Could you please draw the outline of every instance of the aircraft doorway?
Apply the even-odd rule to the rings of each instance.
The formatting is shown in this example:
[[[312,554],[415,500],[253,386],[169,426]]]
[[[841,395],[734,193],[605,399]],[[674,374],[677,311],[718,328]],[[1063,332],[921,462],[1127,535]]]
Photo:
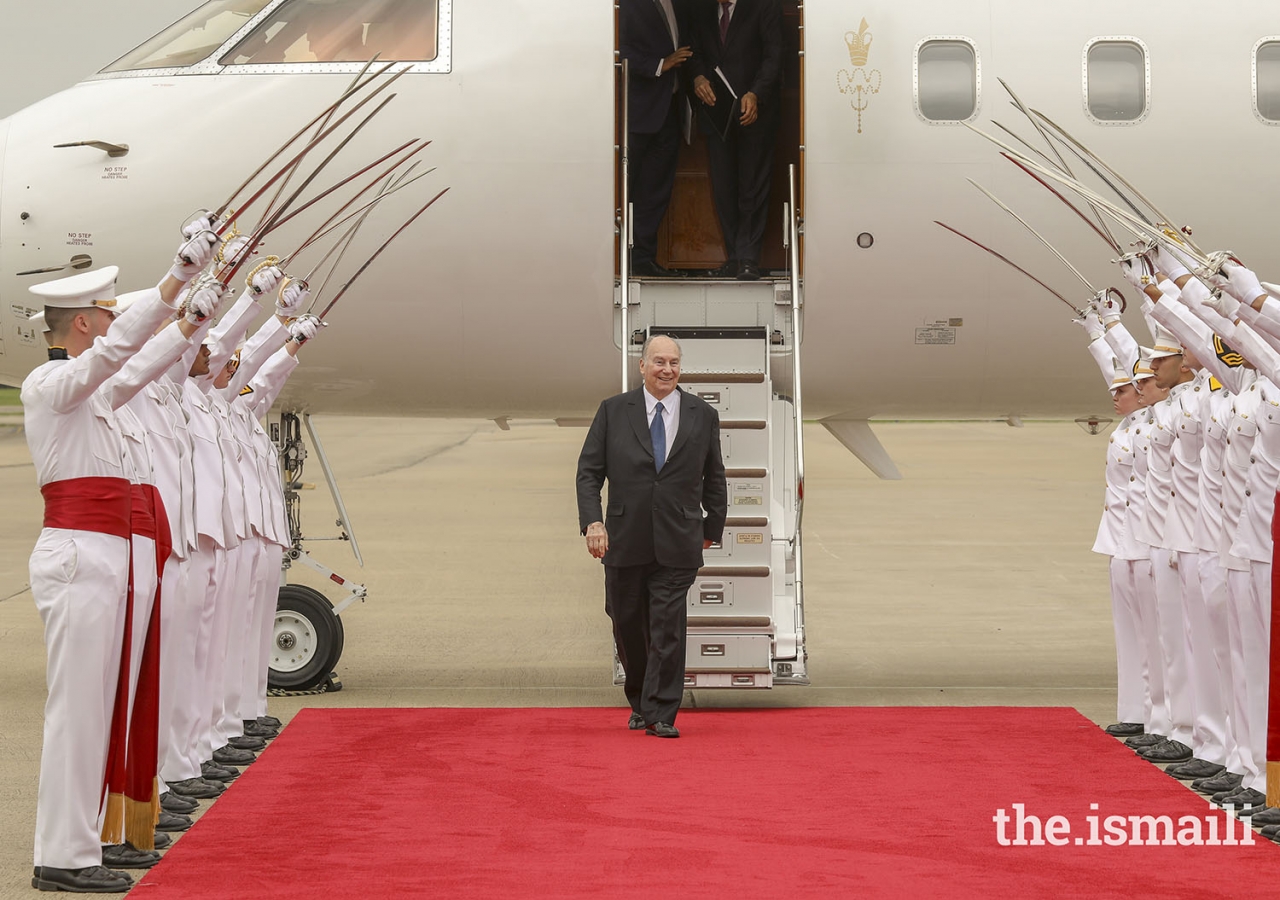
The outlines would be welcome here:
[[[680,135],[674,182],[668,207],[658,228],[654,261],[660,266],[695,277],[709,275],[728,260],[712,188],[709,142],[722,140],[705,114],[705,106],[692,90],[687,72],[679,85]],[[784,207],[789,195],[789,168],[796,165],[798,205],[803,208],[802,122],[802,8],[798,0],[764,0],[779,4],[782,53],[776,128],[764,235],[757,262],[763,277],[786,270],[788,262],[784,242]],[[670,0],[683,26],[679,44],[692,46],[690,14],[700,5],[715,7],[715,0]],[[619,0],[618,27],[615,31],[615,58],[622,62],[623,52],[622,30],[628,20],[620,6],[633,2],[644,3],[645,14],[653,18],[649,5],[659,9],[661,0]],[[620,149],[628,136],[624,132],[622,68],[619,64],[616,116],[616,140]],[[623,202],[622,177],[622,155],[620,151],[616,176],[616,207],[621,210]],[[644,148],[628,148],[632,166],[638,162],[637,154]]]

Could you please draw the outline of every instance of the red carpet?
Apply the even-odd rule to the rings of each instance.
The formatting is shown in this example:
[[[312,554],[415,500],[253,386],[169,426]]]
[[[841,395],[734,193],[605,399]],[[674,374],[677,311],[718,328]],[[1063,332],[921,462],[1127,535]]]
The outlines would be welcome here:
[[[516,897],[975,897],[1119,897],[1151,890],[1166,897],[1221,898],[1267,896],[1280,875],[1280,848],[1257,836],[1254,846],[1089,846],[1089,815],[1099,817],[1099,840],[1107,838],[1107,816],[1193,816],[1207,839],[1212,818],[1224,838],[1225,817],[1069,708],[810,708],[681,712],[681,740],[662,740],[625,730],[625,709],[305,709],[134,891],[147,900],[215,898]],[[1018,802],[1044,823],[1057,814],[1071,823],[1067,846],[1000,846],[992,816]]]

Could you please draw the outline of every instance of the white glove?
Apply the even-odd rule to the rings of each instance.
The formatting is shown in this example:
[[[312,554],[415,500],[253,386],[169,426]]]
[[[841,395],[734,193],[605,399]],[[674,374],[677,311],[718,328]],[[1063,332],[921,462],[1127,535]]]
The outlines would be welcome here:
[[[212,221],[210,217],[213,214],[208,211],[203,211],[201,215],[193,219],[182,228],[183,237],[190,238],[204,231],[208,231],[212,229]]]
[[[306,283],[300,280],[291,280],[280,293],[276,306],[276,314],[282,317],[289,318],[297,315],[298,311],[310,295]]]
[[[300,345],[315,337],[323,323],[314,315],[306,314],[297,319],[289,325],[290,339]]]
[[[249,244],[250,236],[243,234],[239,234],[223,242],[221,253],[221,259],[226,262],[235,262]]]
[[[1170,280],[1175,281],[1183,276],[1190,274],[1189,269],[1178,256],[1162,245],[1158,251],[1156,268],[1168,276]]]
[[[275,290],[283,276],[283,272],[277,266],[268,266],[254,274],[250,280],[250,285],[255,298]]]
[[[1238,311],[1240,307],[1240,302],[1223,291],[1210,293],[1200,301],[1203,305],[1215,311],[1224,318],[1233,321],[1238,317]]]
[[[1121,261],[1119,265],[1126,280],[1136,289],[1142,293],[1152,280],[1148,275],[1143,261],[1135,258]]]
[[[1120,304],[1113,294],[1109,293],[1099,299],[1098,310],[1102,324],[1108,326],[1121,320],[1121,308]]]
[[[1226,275],[1227,283],[1223,285],[1224,290],[1237,300],[1244,303],[1250,303],[1258,297],[1266,294],[1254,272],[1243,266],[1230,263],[1223,264],[1222,272]]]
[[[1106,329],[1097,313],[1093,311],[1089,311],[1082,317],[1071,320],[1077,324],[1085,331],[1090,343],[1103,337]]]
[[[186,311],[185,316],[186,320],[195,325],[202,324],[205,320],[214,315],[224,290],[223,286],[214,280],[199,287],[187,300],[185,304]]]
[[[212,259],[214,246],[217,242],[217,236],[211,231],[206,230],[195,235],[182,244],[178,250],[172,267],[168,274],[183,283],[187,283],[202,271]]]

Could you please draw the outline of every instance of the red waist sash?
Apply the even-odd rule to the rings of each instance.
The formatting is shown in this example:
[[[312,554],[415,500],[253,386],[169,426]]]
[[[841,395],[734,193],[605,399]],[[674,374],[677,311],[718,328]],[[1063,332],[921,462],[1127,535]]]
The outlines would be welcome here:
[[[131,516],[132,512],[131,485],[127,479],[102,477],[86,477],[52,482],[40,488],[45,501],[44,527],[104,533],[128,539],[131,533]]]
[[[149,485],[131,484],[131,527],[132,533],[155,541],[157,535],[152,492],[148,490]]]

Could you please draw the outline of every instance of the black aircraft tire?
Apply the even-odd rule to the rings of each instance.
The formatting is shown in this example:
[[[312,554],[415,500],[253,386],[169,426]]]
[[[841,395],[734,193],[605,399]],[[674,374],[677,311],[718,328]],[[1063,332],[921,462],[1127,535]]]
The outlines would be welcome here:
[[[345,639],[345,630],[343,621],[340,615],[334,615],[333,620],[335,635],[333,646],[333,650],[329,658],[326,668],[326,675],[335,671],[344,649]]]
[[[284,585],[279,592],[271,650],[271,660],[268,676],[268,688],[300,691],[315,688],[326,680],[342,649],[342,624],[334,614],[331,602],[319,591],[300,585]]]

